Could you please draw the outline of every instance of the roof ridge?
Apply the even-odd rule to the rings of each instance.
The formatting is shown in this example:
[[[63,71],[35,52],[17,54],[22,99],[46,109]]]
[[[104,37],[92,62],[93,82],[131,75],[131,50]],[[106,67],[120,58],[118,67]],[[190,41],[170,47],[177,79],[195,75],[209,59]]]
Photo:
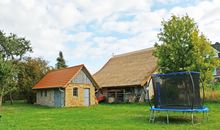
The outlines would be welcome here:
[[[141,50],[132,51],[125,53],[119,54],[112,57],[113,58],[115,58],[129,55],[142,52],[147,51],[154,50],[155,48],[154,47],[150,47],[150,48],[141,49]]]
[[[97,72],[92,75],[95,76],[105,68],[112,59],[120,57],[129,55],[137,53],[151,50],[156,49],[153,47],[149,47],[151,48],[147,48],[143,49],[130,52],[117,55],[114,56],[109,59]]]
[[[110,58],[101,68],[101,69],[100,69],[92,75],[94,76],[96,75],[100,72],[102,71],[100,70],[103,70],[105,68],[112,58]]]
[[[104,65],[104,66],[93,75],[95,79],[101,88],[104,86],[112,87],[115,86],[115,87],[119,86],[124,85],[128,86],[135,85],[141,86],[147,82],[148,81],[144,79],[150,78],[149,77],[153,72],[156,68],[157,58],[153,55],[152,54],[155,49],[156,48],[150,47],[152,48],[148,48],[131,52],[118,55],[111,58]]]
[[[80,64],[78,65],[77,65],[65,68],[58,69],[52,70],[49,72],[48,73],[60,71],[67,69],[69,69],[81,66],[86,66],[84,64]]]

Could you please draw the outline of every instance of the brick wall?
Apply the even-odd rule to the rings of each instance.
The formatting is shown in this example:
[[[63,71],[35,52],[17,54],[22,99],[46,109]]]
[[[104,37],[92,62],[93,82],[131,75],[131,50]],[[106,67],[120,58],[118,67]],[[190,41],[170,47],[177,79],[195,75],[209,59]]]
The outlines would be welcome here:
[[[36,95],[36,104],[48,106],[54,106],[54,90],[52,89],[48,89],[47,91],[46,89],[47,93],[47,97],[46,95],[45,97],[45,90],[41,90],[37,90]],[[41,91],[43,92],[41,96]]]

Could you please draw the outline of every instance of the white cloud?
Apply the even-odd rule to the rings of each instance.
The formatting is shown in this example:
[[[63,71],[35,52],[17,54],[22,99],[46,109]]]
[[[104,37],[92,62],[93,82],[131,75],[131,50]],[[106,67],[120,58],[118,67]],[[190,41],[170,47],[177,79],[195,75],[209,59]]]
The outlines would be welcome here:
[[[190,6],[185,8],[181,7],[177,7],[172,9],[171,10],[168,14],[172,14],[183,15],[187,14],[195,20],[198,25],[201,32],[202,32],[214,43],[218,41],[220,41],[220,36],[219,38],[220,32],[220,25],[219,27],[220,21],[220,1],[218,0],[214,0],[212,1],[203,1],[197,4],[198,5]]]
[[[188,3],[194,3],[186,6],[177,5],[182,1],[166,0],[157,0],[157,2],[167,5],[167,3],[171,3],[176,6],[157,9],[153,10],[152,8],[155,1],[149,0],[110,0],[106,1],[102,0],[75,0],[71,1],[67,0],[0,0],[0,29],[8,33],[11,32],[18,34],[20,36],[24,36],[31,41],[34,51],[33,56],[39,56],[43,57],[51,62],[51,65],[53,65],[58,54],[58,50],[62,50],[69,65],[85,63],[93,73],[97,70],[111,57],[112,53],[117,54],[153,46],[153,44],[158,40],[156,36],[161,26],[161,21],[164,17],[166,21],[172,14],[181,15],[185,15],[186,13],[197,22],[200,30],[213,42],[220,41],[220,0],[200,0],[193,1],[187,0]],[[126,19],[127,16],[133,16],[130,18]],[[126,20],[123,20],[124,16]]]

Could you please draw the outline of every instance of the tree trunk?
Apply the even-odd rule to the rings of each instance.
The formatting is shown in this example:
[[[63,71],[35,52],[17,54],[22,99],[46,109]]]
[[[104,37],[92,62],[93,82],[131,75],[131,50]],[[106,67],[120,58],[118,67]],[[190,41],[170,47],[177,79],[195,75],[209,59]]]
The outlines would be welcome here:
[[[0,108],[2,105],[2,101],[3,97],[4,96],[0,95]]]
[[[10,99],[10,103],[12,106],[13,102],[13,99],[11,91],[9,94]]]

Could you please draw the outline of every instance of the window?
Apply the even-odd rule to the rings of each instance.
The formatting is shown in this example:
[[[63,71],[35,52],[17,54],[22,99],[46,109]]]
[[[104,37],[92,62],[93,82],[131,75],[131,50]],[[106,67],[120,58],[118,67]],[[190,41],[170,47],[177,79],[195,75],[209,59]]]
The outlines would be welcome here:
[[[41,94],[40,94],[42,98],[43,94],[43,90],[40,91]]]
[[[44,96],[47,97],[47,90],[45,90]]]
[[[73,96],[78,96],[78,88],[73,88]]]

